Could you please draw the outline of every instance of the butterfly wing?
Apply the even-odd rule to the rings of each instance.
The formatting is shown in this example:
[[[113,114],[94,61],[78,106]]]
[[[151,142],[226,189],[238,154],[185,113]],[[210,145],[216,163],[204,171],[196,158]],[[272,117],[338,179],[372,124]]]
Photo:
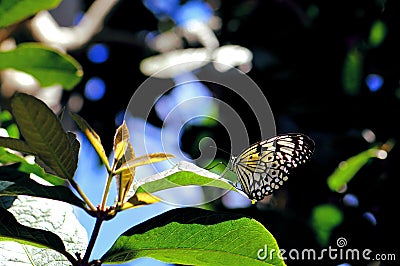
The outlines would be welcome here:
[[[266,196],[271,194],[281,186],[287,180],[289,175],[293,169],[309,160],[313,154],[314,148],[314,142],[308,136],[298,133],[289,133],[291,134],[280,135],[261,141],[252,145],[241,153],[238,157],[232,157],[231,166],[233,170],[237,175],[242,187],[243,191],[248,195],[250,199],[261,200]]]

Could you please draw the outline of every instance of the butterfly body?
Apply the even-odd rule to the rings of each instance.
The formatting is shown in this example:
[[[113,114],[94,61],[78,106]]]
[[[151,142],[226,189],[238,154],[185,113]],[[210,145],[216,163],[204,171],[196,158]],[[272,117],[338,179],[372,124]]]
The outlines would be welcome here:
[[[314,150],[314,142],[306,135],[298,133],[289,133],[272,137],[254,144],[240,153],[237,157],[233,156],[230,161],[230,167],[237,175],[243,191],[247,194],[249,198],[255,201],[260,200],[269,195],[282,186],[294,168],[310,160]]]

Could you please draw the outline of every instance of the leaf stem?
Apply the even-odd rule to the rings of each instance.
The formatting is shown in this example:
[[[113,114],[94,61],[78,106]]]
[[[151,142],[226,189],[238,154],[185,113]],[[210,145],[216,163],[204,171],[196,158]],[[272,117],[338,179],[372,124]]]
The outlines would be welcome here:
[[[69,181],[71,185],[78,193],[82,198],[92,211],[97,211],[96,207],[92,204],[90,200],[82,190],[79,186],[73,179],[69,179]]]
[[[70,252],[65,251],[65,252],[60,253],[63,254],[68,260],[69,261],[73,264],[71,265],[75,265],[77,264],[77,260],[74,256],[69,253]],[[33,263],[32,265],[34,265]]]
[[[116,159],[113,164],[113,166],[111,170],[110,170],[107,178],[106,185],[105,189],[103,193],[101,205],[100,209],[101,211],[105,211],[105,207],[109,191],[112,179],[115,174],[114,172],[117,164],[117,163]]]

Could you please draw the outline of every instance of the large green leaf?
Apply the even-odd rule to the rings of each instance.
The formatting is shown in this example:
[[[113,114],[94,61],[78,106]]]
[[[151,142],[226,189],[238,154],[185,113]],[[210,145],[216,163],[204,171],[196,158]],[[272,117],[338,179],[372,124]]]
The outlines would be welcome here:
[[[29,174],[22,172],[18,171],[18,165],[11,165],[9,166],[4,166],[0,167],[0,196],[14,196],[23,195],[32,196],[56,200],[62,201],[79,207],[85,209],[86,204],[76,196],[68,187],[62,186],[49,186],[40,184],[32,179],[31,179]]]
[[[182,161],[172,168],[143,179],[133,185],[133,190],[138,193],[143,192],[152,193],[163,190],[176,187],[193,185],[215,187],[227,190],[231,190],[239,193],[246,197],[248,197],[243,192],[234,187],[232,183],[218,175],[208,171],[188,162]]]
[[[7,69],[9,68],[25,72],[36,78],[43,87],[59,84],[66,89],[72,89],[79,83],[83,75],[82,69],[79,63],[72,57],[67,54],[62,53],[52,48],[35,43],[25,43],[20,45],[15,49],[8,51],[0,52],[0,70]]]
[[[64,131],[60,121],[48,106],[43,102],[33,96],[22,93],[18,93],[13,96],[11,103],[12,111],[16,121],[25,140],[28,145],[42,161],[58,175],[63,178],[72,179],[74,175],[77,166],[76,153],[71,146],[70,139]]]
[[[19,223],[11,213],[4,209],[0,207],[0,241],[12,241],[24,244],[42,248],[49,248],[57,251],[66,256],[71,260],[74,258],[66,252],[64,244],[60,238],[55,234],[51,232],[39,229],[30,228]]]
[[[0,147],[0,163],[5,164],[15,163],[19,163],[19,165],[18,170],[25,173],[31,173],[45,180],[51,184],[54,185],[61,185],[65,184],[65,179],[63,179],[57,176],[55,176],[45,172],[44,169],[37,164],[33,164],[29,162],[24,158],[20,156],[13,153],[8,152],[6,149]]]
[[[33,0],[0,0],[0,28],[13,24],[29,17],[35,14],[40,11],[55,8],[62,0],[39,0],[41,1]]]
[[[181,208],[166,212],[134,227],[123,233],[100,260],[105,263],[120,263],[143,257],[149,257],[169,263],[189,265],[286,265],[277,254],[279,249],[275,239],[260,223],[253,219],[233,214],[225,214],[194,208]],[[262,256],[266,246],[270,252],[273,248],[276,256],[268,257],[263,260],[258,258],[258,254]]]

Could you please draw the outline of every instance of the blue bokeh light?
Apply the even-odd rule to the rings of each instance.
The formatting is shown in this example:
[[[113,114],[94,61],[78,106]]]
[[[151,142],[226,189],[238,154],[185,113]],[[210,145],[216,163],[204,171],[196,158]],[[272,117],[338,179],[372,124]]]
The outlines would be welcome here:
[[[125,115],[125,111],[123,110],[119,111],[115,116],[115,122],[116,126],[119,126],[123,123]]]
[[[382,86],[384,82],[383,77],[377,74],[369,74],[366,78],[365,80],[366,84],[371,92],[374,92],[379,90]]]
[[[102,63],[108,60],[109,56],[109,50],[107,46],[103,44],[95,44],[91,46],[90,46],[88,50],[87,55],[90,61],[97,64]]]
[[[85,13],[81,11],[79,12],[76,14],[75,14],[73,22],[73,25],[76,26],[78,25],[84,16]]]
[[[165,16],[166,15],[171,15],[179,6],[179,0],[143,0],[143,4],[154,14],[159,18],[161,18]]]
[[[363,215],[364,218],[369,221],[372,225],[376,225],[377,223],[376,217],[370,212],[365,212]]]
[[[206,3],[202,1],[198,0],[191,0],[193,1],[189,1],[183,5],[178,9],[176,11],[173,15],[172,13],[172,18],[178,26],[185,26],[189,21],[193,21],[193,20],[205,23],[208,22],[213,15],[213,11],[210,6]]]
[[[343,201],[345,205],[353,207],[357,207],[359,205],[359,201],[357,197],[353,194],[347,193],[349,194],[347,194],[343,197]]]
[[[106,86],[104,82],[101,78],[97,77],[91,77],[87,82],[84,89],[84,94],[86,98],[90,100],[95,101],[99,100],[104,97],[106,89]]]
[[[170,93],[159,98],[155,105],[155,109],[157,114],[164,123],[187,123],[191,125],[201,125],[207,118],[214,117],[213,110],[217,108],[212,96],[212,92],[191,73],[185,73],[174,78],[176,86]]]

